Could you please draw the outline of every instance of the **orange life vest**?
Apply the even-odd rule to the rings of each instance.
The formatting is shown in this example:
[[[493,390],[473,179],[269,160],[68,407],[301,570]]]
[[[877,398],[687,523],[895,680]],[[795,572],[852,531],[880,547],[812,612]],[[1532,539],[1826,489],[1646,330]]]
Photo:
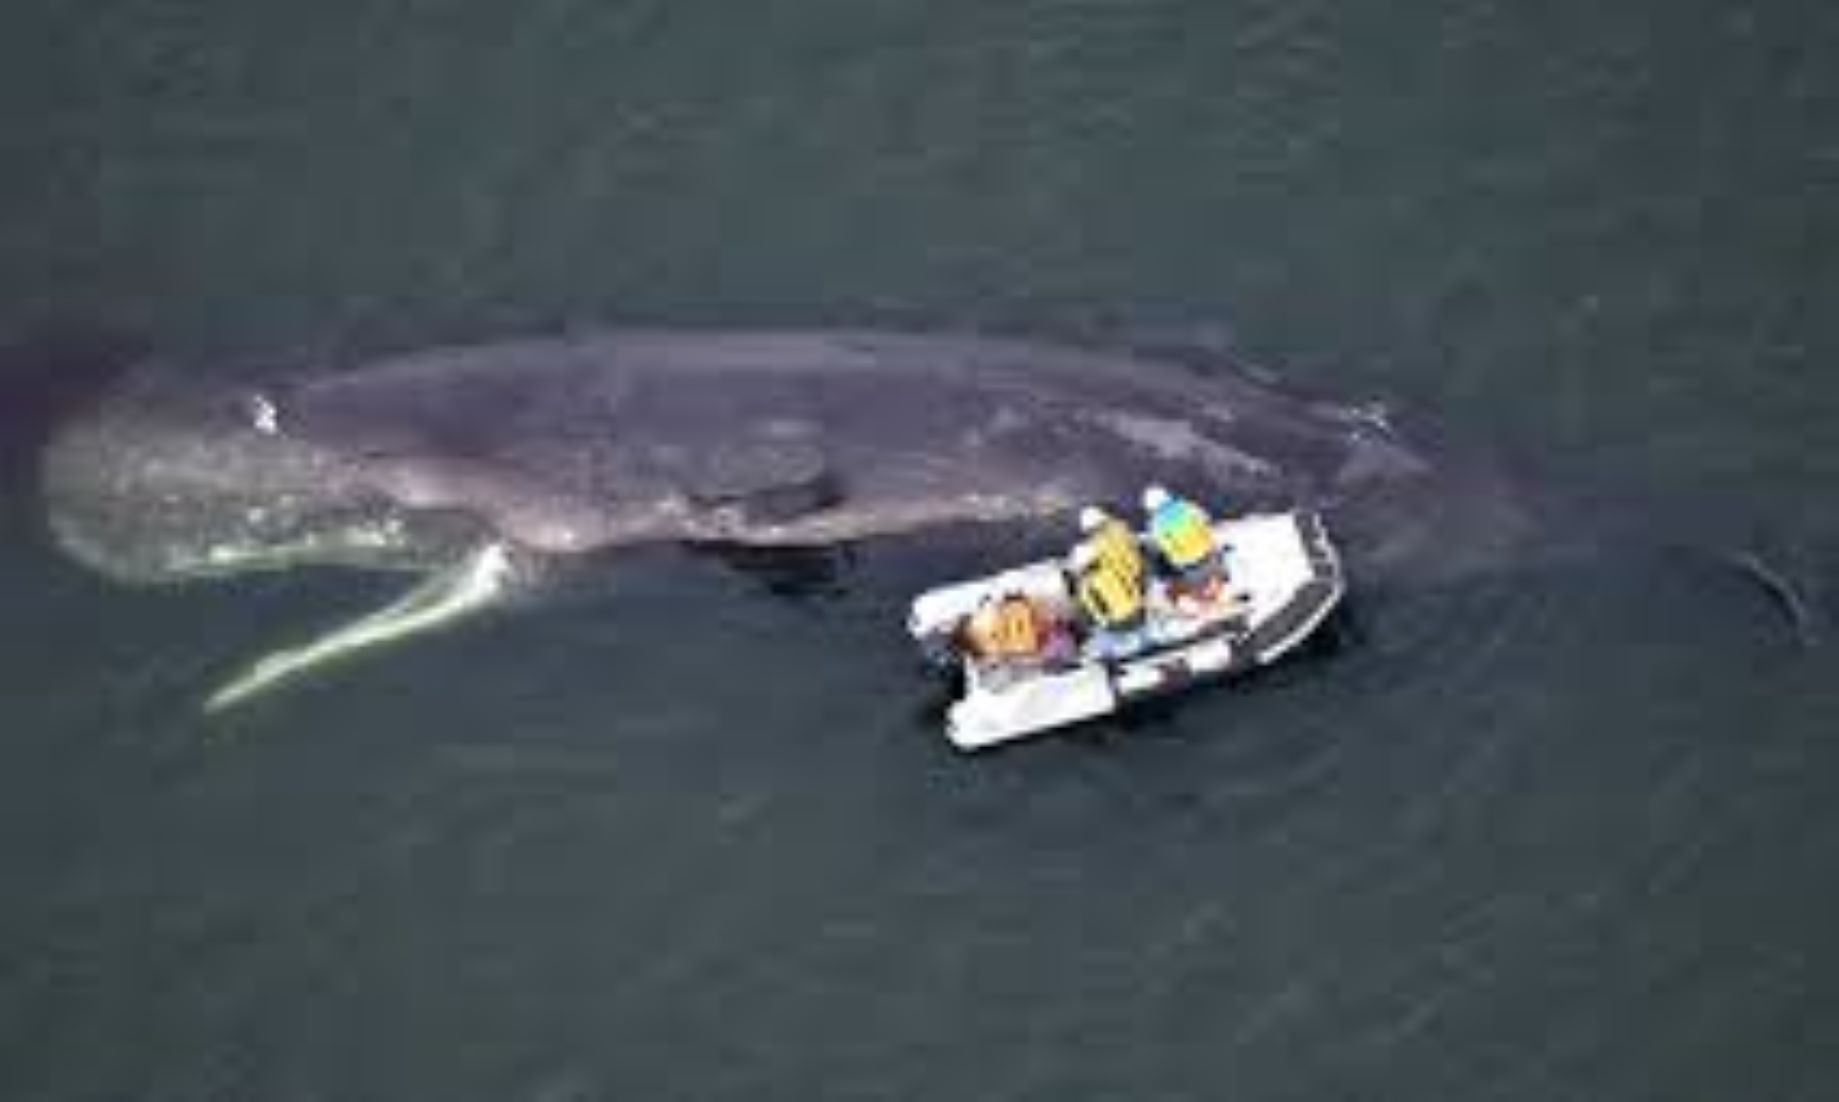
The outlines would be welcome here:
[[[1043,646],[1041,620],[1032,603],[1026,597],[1010,596],[993,605],[979,610],[973,617],[970,633],[979,652],[992,657],[1029,657],[1040,653]]]

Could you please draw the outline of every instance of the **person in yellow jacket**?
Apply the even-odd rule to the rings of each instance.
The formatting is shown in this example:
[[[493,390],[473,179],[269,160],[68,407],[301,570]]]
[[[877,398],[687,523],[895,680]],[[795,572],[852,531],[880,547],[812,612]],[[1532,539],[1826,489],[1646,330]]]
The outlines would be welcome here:
[[[1146,572],[1146,566],[1138,537],[1125,523],[1098,506],[1088,506],[1081,510],[1079,521],[1084,544],[1092,548],[1099,562],[1140,584]]]
[[[1075,598],[1093,628],[1086,647],[1091,655],[1103,658],[1124,657],[1142,648],[1147,620],[1145,602],[1144,579],[1140,568],[1134,571],[1115,559],[1107,560],[1090,541],[1075,547],[1071,561]]]

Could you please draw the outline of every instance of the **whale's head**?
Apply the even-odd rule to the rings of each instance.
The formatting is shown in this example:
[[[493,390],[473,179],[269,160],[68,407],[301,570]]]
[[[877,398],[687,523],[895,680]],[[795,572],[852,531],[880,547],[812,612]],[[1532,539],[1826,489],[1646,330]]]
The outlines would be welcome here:
[[[468,518],[442,513],[405,511],[366,485],[346,457],[289,433],[275,399],[259,387],[214,388],[145,372],[134,376],[54,433],[42,455],[41,484],[51,534],[61,548],[90,567],[122,582],[161,583],[315,564],[416,568],[441,560],[476,535]]]

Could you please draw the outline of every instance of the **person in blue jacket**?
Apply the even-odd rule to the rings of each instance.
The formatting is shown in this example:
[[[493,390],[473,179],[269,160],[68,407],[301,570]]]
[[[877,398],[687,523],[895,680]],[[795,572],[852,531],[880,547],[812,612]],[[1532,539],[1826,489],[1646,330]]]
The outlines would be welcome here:
[[[1219,544],[1214,534],[1212,518],[1200,507],[1157,484],[1145,488],[1142,499],[1150,542],[1170,577],[1171,587],[1180,595],[1206,597],[1216,593],[1224,581]]]

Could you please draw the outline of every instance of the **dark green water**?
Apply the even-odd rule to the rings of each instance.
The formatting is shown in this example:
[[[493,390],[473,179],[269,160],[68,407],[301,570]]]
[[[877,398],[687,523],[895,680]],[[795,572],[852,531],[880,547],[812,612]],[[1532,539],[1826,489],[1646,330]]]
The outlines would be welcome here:
[[[951,756],[935,733],[897,625],[915,562],[869,568],[845,597],[801,605],[668,556],[561,600],[343,670],[213,728],[194,714],[199,694],[247,653],[388,595],[378,581],[326,575],[157,595],[113,589],[54,557],[15,510],[0,557],[0,1097],[25,1100],[376,1099],[1827,1099],[1839,1080],[1839,689],[1832,649],[1798,649],[1765,595],[1702,551],[1758,546],[1829,596],[1839,585],[1839,322],[1827,303],[1839,269],[1839,19],[1819,3],[1400,6],[1195,2],[319,3],[12,0],[0,14],[0,326],[9,409],[57,354],[128,343],[207,364],[326,348],[401,347],[613,321],[1156,332],[1231,325],[1246,353],[1328,392],[1391,399],[1513,453],[1546,484],[1608,502],[1631,538],[1592,561],[1364,593],[1356,645],[1135,725],[975,760]]]

